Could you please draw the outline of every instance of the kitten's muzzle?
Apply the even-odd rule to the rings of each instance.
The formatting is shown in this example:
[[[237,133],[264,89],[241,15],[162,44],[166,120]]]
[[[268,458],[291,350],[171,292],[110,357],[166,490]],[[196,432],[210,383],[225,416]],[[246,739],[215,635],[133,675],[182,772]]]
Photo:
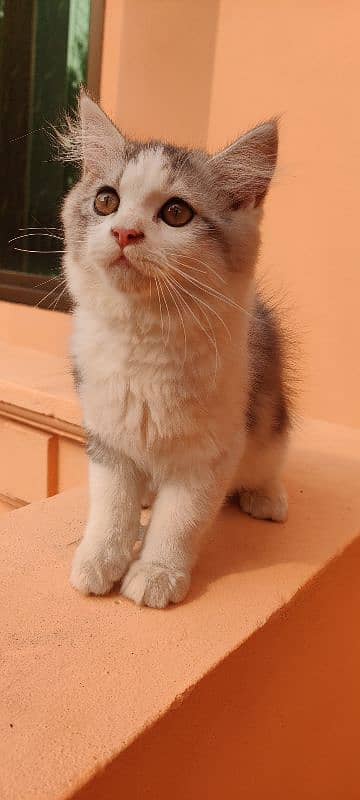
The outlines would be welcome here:
[[[138,243],[142,239],[144,238],[144,233],[135,229],[116,228],[112,228],[112,233],[121,248],[123,248],[129,245]]]

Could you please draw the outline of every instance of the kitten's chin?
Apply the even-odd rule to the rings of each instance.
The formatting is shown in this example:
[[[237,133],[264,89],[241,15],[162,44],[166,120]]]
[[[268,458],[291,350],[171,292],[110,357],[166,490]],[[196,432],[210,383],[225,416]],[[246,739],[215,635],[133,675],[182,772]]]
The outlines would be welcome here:
[[[148,291],[150,283],[149,274],[133,263],[123,254],[113,259],[105,268],[106,275],[112,286],[120,291],[130,293],[143,293]]]

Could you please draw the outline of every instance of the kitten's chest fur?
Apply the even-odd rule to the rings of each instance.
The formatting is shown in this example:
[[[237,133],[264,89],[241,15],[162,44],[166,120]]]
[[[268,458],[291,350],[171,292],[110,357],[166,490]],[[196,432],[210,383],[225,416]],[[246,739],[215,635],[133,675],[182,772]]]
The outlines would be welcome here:
[[[123,449],[128,455],[144,466],[147,459],[158,458],[171,451],[173,457],[179,458],[187,444],[193,448],[201,441],[201,448],[206,438],[210,449],[216,451],[219,425],[216,396],[219,390],[213,392],[215,362],[213,353],[200,337],[200,342],[189,342],[185,360],[184,342],[181,334],[174,335],[171,343],[164,338],[158,325],[145,330],[130,318],[119,325],[115,325],[78,313],[73,346],[75,361],[81,376],[80,390],[86,427],[101,436],[112,447]]]

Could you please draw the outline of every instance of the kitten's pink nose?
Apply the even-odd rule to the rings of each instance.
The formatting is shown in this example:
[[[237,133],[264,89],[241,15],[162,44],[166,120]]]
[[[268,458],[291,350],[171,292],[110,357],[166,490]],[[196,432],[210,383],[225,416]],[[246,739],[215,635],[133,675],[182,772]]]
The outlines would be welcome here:
[[[144,233],[135,229],[116,228],[112,228],[112,232],[119,244],[123,248],[131,244],[134,244],[144,237]]]

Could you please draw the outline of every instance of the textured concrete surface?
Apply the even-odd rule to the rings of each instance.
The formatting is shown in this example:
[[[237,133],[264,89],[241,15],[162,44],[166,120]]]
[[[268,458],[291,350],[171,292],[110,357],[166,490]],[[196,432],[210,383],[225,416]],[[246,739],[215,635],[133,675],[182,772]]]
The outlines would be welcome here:
[[[3,800],[50,800],[70,796],[90,779],[88,790],[102,769],[121,758],[126,747],[167,714],[170,709],[185,700],[190,689],[196,692],[204,677],[248,639],[297,593],[300,588],[357,537],[360,517],[359,472],[360,432],[324,423],[308,422],[298,434],[289,467],[290,517],[283,526],[248,519],[233,509],[225,509],[216,524],[211,539],[195,571],[191,592],[185,604],[163,611],[138,608],[114,594],[106,598],[83,598],[71,589],[68,580],[69,567],[76,541],[82,534],[86,512],[86,498],[82,491],[73,491],[2,516],[0,534],[2,665],[0,676],[1,718],[1,779]]]

